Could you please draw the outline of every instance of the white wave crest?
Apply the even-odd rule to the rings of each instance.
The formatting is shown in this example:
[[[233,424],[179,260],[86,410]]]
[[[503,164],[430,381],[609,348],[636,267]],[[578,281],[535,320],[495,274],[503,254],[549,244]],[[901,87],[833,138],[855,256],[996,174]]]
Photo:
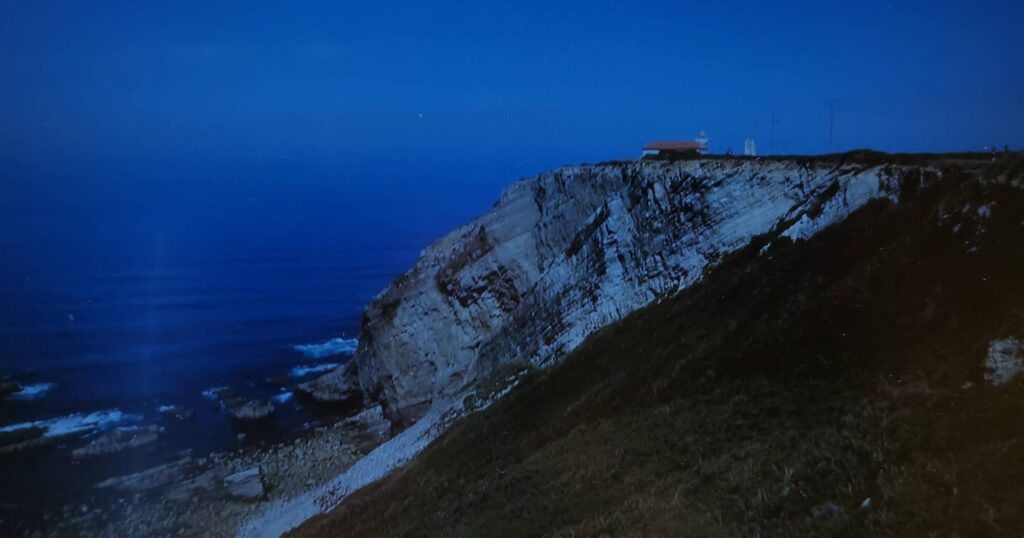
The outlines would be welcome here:
[[[351,355],[356,351],[358,344],[358,338],[339,338],[334,338],[322,343],[296,345],[292,348],[308,357],[306,358],[318,359],[341,354]]]
[[[335,363],[322,363],[324,364],[312,365],[296,366],[289,371],[289,376],[298,378],[306,376],[310,374],[326,372],[339,366]]]
[[[71,435],[88,433],[99,429],[103,429],[121,422],[142,420],[140,416],[123,413],[117,409],[85,413],[76,413],[51,419],[26,422],[0,427],[0,433],[9,432],[32,428],[40,428],[44,429],[43,437],[59,437]]]
[[[218,386],[209,388],[202,391],[202,396],[210,400],[216,401],[221,399],[227,392],[231,391],[231,388],[228,386]]]
[[[44,396],[57,385],[54,383],[42,382],[22,386],[21,390],[10,395],[10,398],[16,400],[34,400]]]
[[[271,401],[272,400],[277,403],[282,404],[292,399],[294,395],[292,392],[282,392],[284,393],[277,394],[271,397]]]

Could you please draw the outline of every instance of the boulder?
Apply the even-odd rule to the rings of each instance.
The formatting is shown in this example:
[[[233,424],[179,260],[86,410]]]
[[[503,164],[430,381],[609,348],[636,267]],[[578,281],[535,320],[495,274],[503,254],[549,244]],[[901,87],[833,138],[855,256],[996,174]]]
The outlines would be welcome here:
[[[216,490],[219,484],[219,478],[223,476],[223,470],[217,467],[213,467],[192,478],[171,484],[165,491],[165,497],[174,501],[184,501],[198,497],[210,497]]]
[[[254,421],[268,418],[274,411],[274,406],[269,400],[255,399],[232,398],[222,401],[225,410],[236,420],[249,421]]]
[[[1024,368],[1024,347],[1018,339],[1012,337],[1007,339],[995,340],[990,342],[986,359],[984,378],[991,384],[996,386],[1005,384],[1018,375]]]
[[[232,498],[247,501],[253,501],[262,499],[266,493],[261,468],[257,466],[226,476],[222,481],[228,495]]]
[[[364,452],[369,452],[391,437],[392,423],[386,418],[380,405],[374,405],[346,420],[343,425],[347,429],[353,432],[353,439],[357,448]]]

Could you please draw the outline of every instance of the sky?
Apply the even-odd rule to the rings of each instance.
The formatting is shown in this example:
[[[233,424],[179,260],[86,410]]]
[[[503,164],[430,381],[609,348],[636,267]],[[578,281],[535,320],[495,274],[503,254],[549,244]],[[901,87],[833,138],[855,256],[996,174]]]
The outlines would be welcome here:
[[[507,180],[564,164],[635,157],[646,140],[691,137],[706,130],[713,151],[742,151],[744,138],[754,139],[761,153],[821,153],[829,150],[830,105],[834,104],[834,150],[870,147],[887,151],[948,151],[1024,145],[1024,2],[867,0],[855,2],[687,2],[518,1],[514,2],[65,2],[0,0],[0,159],[54,170],[86,163],[300,163],[375,171],[491,175]]]

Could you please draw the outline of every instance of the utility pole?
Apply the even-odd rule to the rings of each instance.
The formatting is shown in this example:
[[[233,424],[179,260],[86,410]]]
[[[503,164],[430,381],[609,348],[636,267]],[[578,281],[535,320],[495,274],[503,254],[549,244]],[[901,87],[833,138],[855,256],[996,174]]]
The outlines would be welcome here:
[[[836,100],[832,99],[829,103],[829,153],[834,153],[834,134],[835,112]]]
[[[775,128],[777,121],[776,114],[774,113],[771,115],[770,124],[771,133],[770,138],[770,149],[769,153],[773,155],[775,154]]]

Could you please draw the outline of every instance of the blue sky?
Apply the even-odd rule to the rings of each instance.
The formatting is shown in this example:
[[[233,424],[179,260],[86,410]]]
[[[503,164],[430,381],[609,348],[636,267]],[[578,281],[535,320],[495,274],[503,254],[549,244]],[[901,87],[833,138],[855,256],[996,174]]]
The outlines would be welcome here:
[[[942,151],[1024,144],[1024,2],[910,2],[895,0],[848,2],[528,2],[212,2],[26,2],[0,1],[0,158],[29,162],[139,161],[359,163],[363,165],[451,169],[462,163],[508,175],[524,175],[558,164],[631,157],[647,139],[689,137],[706,129],[714,150],[742,149],[743,138],[755,138],[762,152],[769,148],[770,117],[776,114],[775,149],[781,153],[818,153],[828,148],[828,102],[836,100],[836,149],[868,147],[892,151]]]

